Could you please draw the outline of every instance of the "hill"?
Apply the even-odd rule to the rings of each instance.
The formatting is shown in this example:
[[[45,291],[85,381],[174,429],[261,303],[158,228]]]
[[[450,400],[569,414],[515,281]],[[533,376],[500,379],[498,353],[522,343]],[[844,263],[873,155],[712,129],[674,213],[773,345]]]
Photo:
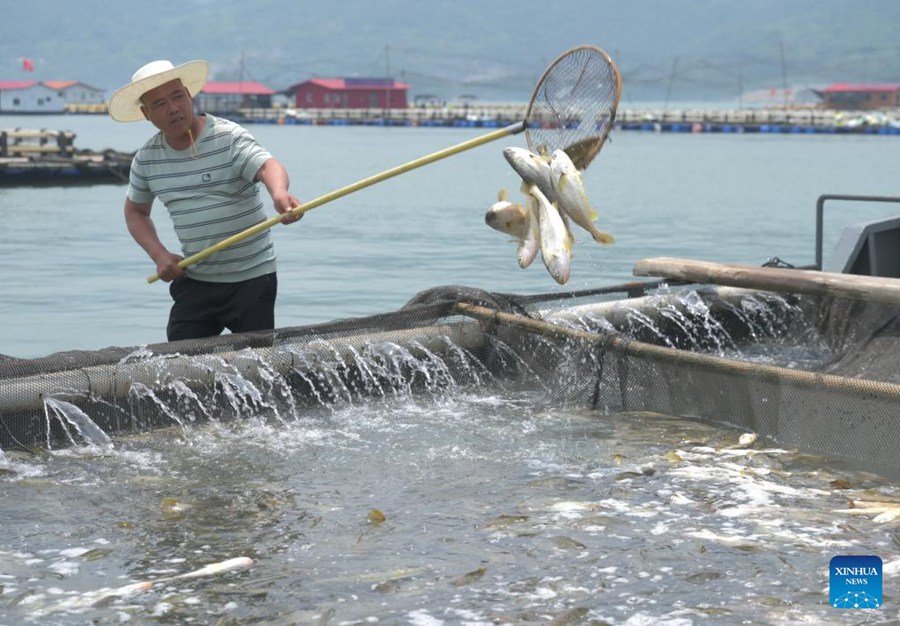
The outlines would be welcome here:
[[[134,70],[147,61],[165,57],[177,62],[198,58],[210,60],[215,80],[236,80],[242,77],[279,89],[314,76],[394,76],[413,85],[411,95],[430,93],[447,100],[468,93],[484,100],[525,100],[544,67],[567,48],[581,44],[600,45],[614,57],[624,77],[624,100],[734,98],[740,93],[789,86],[799,88],[835,82],[900,81],[895,25],[900,17],[900,4],[894,0],[641,0],[571,0],[561,3],[538,1],[459,0],[451,3],[426,3],[409,0],[341,0],[325,3],[306,0],[188,0],[114,4],[99,0],[33,0],[7,9],[8,26],[0,43],[0,80],[33,78],[46,80],[73,79],[111,91],[127,81]],[[34,72],[23,71],[24,58],[34,61]]]

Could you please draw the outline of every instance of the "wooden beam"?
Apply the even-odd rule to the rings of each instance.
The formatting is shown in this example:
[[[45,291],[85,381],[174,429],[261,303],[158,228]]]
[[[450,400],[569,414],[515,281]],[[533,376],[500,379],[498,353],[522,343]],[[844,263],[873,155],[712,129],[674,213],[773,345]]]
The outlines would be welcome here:
[[[7,151],[10,155],[18,153],[53,153],[70,154],[74,152],[74,146],[66,146],[62,147],[55,144],[13,144],[8,146]]]
[[[735,264],[725,264],[696,260],[659,257],[639,260],[632,271],[637,276],[652,276],[673,279],[690,283],[722,285],[771,291],[836,297],[893,304],[900,304],[900,279],[785,268],[774,268]]]

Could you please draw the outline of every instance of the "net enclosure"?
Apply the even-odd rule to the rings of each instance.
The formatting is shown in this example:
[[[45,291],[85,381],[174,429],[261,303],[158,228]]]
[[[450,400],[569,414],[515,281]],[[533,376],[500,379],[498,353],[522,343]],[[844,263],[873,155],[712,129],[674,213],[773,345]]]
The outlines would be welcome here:
[[[896,416],[900,403],[900,374],[895,366],[900,323],[896,305],[726,287],[661,288],[659,282],[634,282],[609,289],[540,295],[499,294],[454,285],[421,292],[396,312],[323,324],[138,347],[56,353],[39,359],[5,359],[0,365],[0,443],[4,449],[35,449],[108,442],[108,438],[163,427],[188,428],[209,420],[244,419],[251,415],[288,423],[311,408],[370,402],[393,396],[451,394],[460,391],[525,393],[536,405],[578,407],[596,411],[597,420],[609,412],[651,411],[751,431],[770,444],[820,454],[889,476],[900,476]]]

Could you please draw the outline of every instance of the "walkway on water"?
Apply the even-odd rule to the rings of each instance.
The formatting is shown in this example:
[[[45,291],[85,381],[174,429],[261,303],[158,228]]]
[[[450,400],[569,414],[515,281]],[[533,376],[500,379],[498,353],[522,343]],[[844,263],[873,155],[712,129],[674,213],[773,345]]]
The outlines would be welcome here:
[[[705,109],[681,110],[619,109],[617,117],[617,129],[657,132],[711,133],[815,133],[838,134],[900,134],[900,111],[882,112],[846,112],[813,108],[776,109],[710,110]],[[527,112],[524,104],[488,104],[480,106],[413,107],[399,109],[243,109],[238,113],[225,114],[248,123],[275,123],[279,124],[397,126],[499,128],[522,120]]]
[[[900,109],[879,111],[841,111],[807,107],[760,109],[681,109],[619,108],[617,119],[617,129],[656,132],[697,133],[800,133],[900,135]],[[235,111],[209,111],[238,121],[255,124],[343,125],[379,126],[499,128],[521,121],[526,116],[526,103],[486,103],[480,105],[468,104],[410,107],[403,109],[294,109],[290,108],[242,109]],[[71,113],[97,112],[72,108]]]

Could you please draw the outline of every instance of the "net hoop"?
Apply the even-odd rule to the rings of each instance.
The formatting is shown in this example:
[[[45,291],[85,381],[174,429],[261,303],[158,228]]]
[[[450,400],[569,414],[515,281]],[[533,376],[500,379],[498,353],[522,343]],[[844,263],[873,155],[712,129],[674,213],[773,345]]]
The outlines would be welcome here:
[[[616,113],[621,94],[621,76],[610,56],[598,46],[583,45],[567,50],[546,69],[536,85],[529,102],[525,117],[525,135],[530,151],[547,157],[556,149],[564,150],[579,170],[585,169],[600,151],[614,126]]]

